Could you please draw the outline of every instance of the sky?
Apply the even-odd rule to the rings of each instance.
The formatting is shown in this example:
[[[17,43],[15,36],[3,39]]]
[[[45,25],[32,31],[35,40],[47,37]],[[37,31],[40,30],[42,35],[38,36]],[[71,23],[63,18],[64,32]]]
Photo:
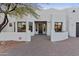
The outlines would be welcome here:
[[[44,3],[39,3],[40,6],[44,9],[51,9],[49,8],[61,9],[72,7],[79,7],[79,3],[46,3],[48,4]]]

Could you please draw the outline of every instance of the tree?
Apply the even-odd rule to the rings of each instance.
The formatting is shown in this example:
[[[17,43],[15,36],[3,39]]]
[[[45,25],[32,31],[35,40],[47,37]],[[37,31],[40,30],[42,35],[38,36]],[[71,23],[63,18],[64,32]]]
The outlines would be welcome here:
[[[15,15],[13,16],[22,17],[23,15],[27,15],[30,14],[37,18],[38,18],[38,15],[35,11],[35,9],[40,9],[36,7],[38,6],[35,4],[28,3],[24,4],[20,3],[1,3],[0,6],[0,13],[3,13],[4,15],[4,19],[2,23],[0,25],[0,32],[5,28],[9,21],[8,18],[8,14],[10,16]]]

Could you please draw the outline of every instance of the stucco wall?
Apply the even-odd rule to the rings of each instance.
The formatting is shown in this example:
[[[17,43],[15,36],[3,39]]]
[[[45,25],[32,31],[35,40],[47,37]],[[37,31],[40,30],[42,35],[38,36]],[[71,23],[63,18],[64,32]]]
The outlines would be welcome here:
[[[47,24],[48,29],[47,27],[48,31],[47,29],[47,33],[49,36],[51,32],[50,32],[52,28],[51,29],[52,24],[51,26],[51,20],[58,21],[63,21],[64,22],[63,31],[67,31],[70,37],[76,37],[76,22],[79,22],[79,8],[78,7],[76,8],[69,8],[61,10],[52,9],[44,10],[37,11],[37,13],[41,16],[37,19],[30,15],[26,16],[22,17],[24,18],[9,17],[9,22],[13,24],[13,22],[17,22],[15,21],[20,20],[25,21],[26,19],[27,25],[27,33],[29,31],[28,28],[28,22],[33,22],[33,32],[30,33],[33,35],[34,35],[35,31],[34,27],[35,28],[34,24],[35,26],[34,21],[47,21],[48,26]],[[14,26],[10,27],[9,28],[9,24],[4,28],[3,32],[13,32],[14,30]],[[0,18],[0,24],[3,20],[3,13],[2,16]],[[74,10],[77,11],[73,13],[72,11]]]
[[[66,26],[66,15],[64,11],[56,11],[58,12],[54,12],[52,16],[52,19],[53,23],[56,22],[63,22],[62,31],[67,31]]]
[[[58,11],[53,13],[52,17],[52,21],[51,25],[52,23],[51,32],[51,41],[59,41],[64,40],[68,38],[68,33],[66,27],[67,27],[66,22],[66,15],[65,11],[58,10]],[[55,22],[62,22],[63,23],[62,26],[62,32],[55,32],[54,28]]]
[[[70,8],[68,9],[67,10],[68,18],[69,22],[68,20],[69,24],[69,27],[68,25],[69,31],[69,36],[72,37],[76,37],[76,22],[79,22],[79,8]],[[75,10],[75,12],[72,11]]]
[[[16,41],[31,41],[31,37],[30,33],[23,33],[11,32],[3,32],[1,33],[0,34],[0,41],[7,41],[11,40]]]

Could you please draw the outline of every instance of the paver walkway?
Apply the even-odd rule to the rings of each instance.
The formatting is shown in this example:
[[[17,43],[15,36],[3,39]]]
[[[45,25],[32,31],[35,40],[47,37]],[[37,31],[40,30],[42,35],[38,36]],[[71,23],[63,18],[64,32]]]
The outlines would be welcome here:
[[[37,35],[33,37],[32,36],[32,41],[23,45],[23,46],[18,47],[14,49],[11,49],[5,52],[7,54],[2,54],[4,55],[8,56],[6,55],[11,56],[76,56],[74,55],[79,56],[79,38],[70,38],[66,40],[58,42],[51,42],[49,38],[50,37],[48,37],[44,35]]]

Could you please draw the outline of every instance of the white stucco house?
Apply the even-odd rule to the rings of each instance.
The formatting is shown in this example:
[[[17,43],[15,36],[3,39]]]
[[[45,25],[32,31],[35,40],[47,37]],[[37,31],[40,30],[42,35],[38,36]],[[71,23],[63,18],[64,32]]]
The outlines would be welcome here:
[[[53,41],[59,41],[64,40],[69,38],[67,37],[78,37],[79,35],[79,7],[74,7],[76,8],[72,7],[74,8],[68,8],[59,10],[55,9],[50,9],[37,11],[37,13],[41,16],[37,19],[30,15],[26,16],[22,17],[24,18],[9,17],[9,22],[8,24],[0,34],[0,39],[1,41],[5,40],[9,40],[24,41],[31,41],[31,37],[37,35],[44,35],[42,34],[49,36],[50,36],[50,40]],[[0,19],[0,23],[2,19],[3,20],[2,16]]]

